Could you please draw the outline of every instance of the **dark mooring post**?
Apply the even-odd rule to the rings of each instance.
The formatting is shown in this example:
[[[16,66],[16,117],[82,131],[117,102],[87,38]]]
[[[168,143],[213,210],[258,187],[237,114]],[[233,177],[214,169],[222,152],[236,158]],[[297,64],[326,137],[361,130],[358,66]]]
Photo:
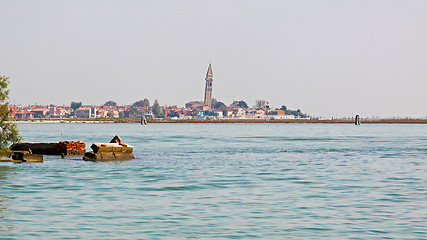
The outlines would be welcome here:
[[[355,125],[360,125],[360,117],[361,116],[357,115],[355,117]]]
[[[146,125],[147,124],[147,120],[146,120],[145,116],[141,116],[141,125]]]

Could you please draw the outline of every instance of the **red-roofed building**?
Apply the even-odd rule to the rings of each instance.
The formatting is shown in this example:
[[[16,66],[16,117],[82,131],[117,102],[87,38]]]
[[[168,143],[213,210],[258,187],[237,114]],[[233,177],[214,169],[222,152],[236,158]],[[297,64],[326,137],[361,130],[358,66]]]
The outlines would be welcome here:
[[[20,111],[16,112],[15,117],[15,118],[28,119],[33,119],[34,117],[34,112],[33,112],[26,110],[22,110],[24,111]]]

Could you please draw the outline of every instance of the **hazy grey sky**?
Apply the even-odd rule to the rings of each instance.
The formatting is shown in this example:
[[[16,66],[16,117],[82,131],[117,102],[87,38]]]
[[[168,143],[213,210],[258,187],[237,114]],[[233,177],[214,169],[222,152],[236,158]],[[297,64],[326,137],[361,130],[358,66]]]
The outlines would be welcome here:
[[[214,74],[213,96],[229,105],[234,100],[246,100],[251,107],[257,99],[268,100],[273,107],[287,106],[317,116],[351,116],[358,113],[364,116],[403,116],[420,117],[427,116],[427,1],[377,1],[373,0],[341,1],[229,1],[178,0],[174,1],[110,1],[104,0],[36,1],[0,0],[0,74],[10,77],[11,102],[18,104],[68,104],[72,101],[81,101],[85,104],[101,104],[109,100],[122,104],[130,104],[146,97],[152,102],[157,98],[161,105],[183,105],[190,100],[203,100],[206,70],[211,60]]]

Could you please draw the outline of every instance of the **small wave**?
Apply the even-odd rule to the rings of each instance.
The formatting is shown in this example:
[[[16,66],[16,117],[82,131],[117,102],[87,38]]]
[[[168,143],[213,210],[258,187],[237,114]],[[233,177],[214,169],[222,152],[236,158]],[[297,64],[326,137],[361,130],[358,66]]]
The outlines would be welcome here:
[[[297,138],[278,136],[246,136],[242,137],[234,137],[237,139],[258,139],[276,141],[284,141],[282,142],[290,141],[288,142],[297,141],[332,141],[341,140],[339,139],[334,138],[316,137],[307,137]]]
[[[420,178],[410,177],[391,177],[387,178],[388,180],[397,181],[406,181],[410,182],[421,181],[421,179]]]
[[[202,189],[204,188],[202,186],[194,185],[188,185],[190,186],[184,185],[186,186],[170,186],[158,188],[152,187],[146,187],[138,188],[138,190],[143,191],[188,191]]]
[[[316,183],[313,181],[302,180],[298,180],[296,181],[291,181],[294,183],[306,185]]]
[[[303,230],[318,231],[330,231],[335,229],[323,227],[305,227],[304,228],[300,228],[298,229]]]
[[[288,138],[284,140],[293,141],[333,141],[338,140],[340,139],[330,138]]]
[[[231,180],[225,179],[223,180],[217,180],[204,184],[207,186],[217,188],[226,188],[231,187],[237,185],[242,188],[243,186],[243,188],[252,186],[250,181],[244,180]]]
[[[387,231],[376,229],[371,229],[367,231],[370,231],[368,232],[377,233],[389,233]]]

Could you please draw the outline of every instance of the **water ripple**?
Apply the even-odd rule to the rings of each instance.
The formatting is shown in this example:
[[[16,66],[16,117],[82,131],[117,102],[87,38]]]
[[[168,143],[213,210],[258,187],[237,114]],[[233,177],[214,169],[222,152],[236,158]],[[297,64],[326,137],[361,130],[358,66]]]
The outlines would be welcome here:
[[[117,134],[126,142],[134,146],[136,159],[129,161],[95,163],[82,161],[77,157],[62,159],[58,157],[46,157],[44,164],[0,164],[0,239],[252,239],[424,239],[426,235],[427,209],[427,148],[426,144],[427,126],[409,125],[363,125],[356,127],[348,125],[274,124],[152,124],[142,127],[138,124],[18,124],[26,141],[82,140],[88,143],[106,140]]]

